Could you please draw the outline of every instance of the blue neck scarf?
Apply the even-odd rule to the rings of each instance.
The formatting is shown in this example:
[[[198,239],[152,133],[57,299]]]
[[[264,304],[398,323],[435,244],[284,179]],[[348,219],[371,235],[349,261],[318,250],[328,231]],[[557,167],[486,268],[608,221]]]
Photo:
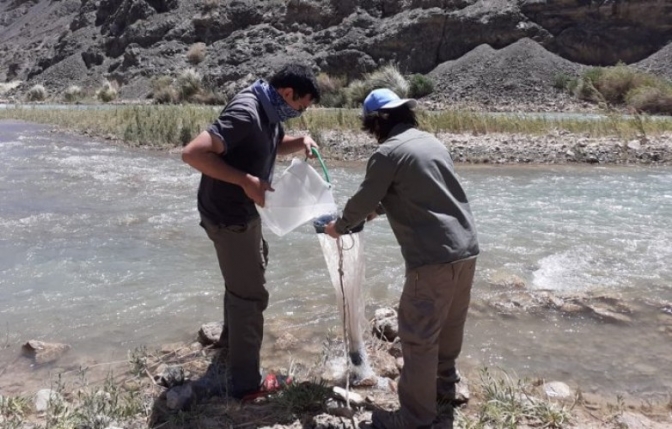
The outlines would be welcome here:
[[[270,84],[263,80],[260,80],[253,85],[260,93],[264,94],[277,114],[281,122],[294,118],[298,117],[303,113],[291,107],[275,89]]]

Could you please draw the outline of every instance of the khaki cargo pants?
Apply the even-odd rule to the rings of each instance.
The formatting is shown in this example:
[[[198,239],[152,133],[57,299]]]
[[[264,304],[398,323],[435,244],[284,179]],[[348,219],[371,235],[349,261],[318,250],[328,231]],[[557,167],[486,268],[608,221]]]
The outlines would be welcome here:
[[[408,423],[416,427],[431,425],[437,414],[436,405],[437,385],[443,378],[450,382],[455,378],[455,361],[461,350],[465,323],[470,301],[470,293],[474,276],[476,261],[475,257],[447,264],[429,265],[407,271],[399,308],[399,336],[401,341],[404,363],[398,387],[402,415]]]
[[[228,359],[227,366],[230,376],[230,395],[239,396],[258,389],[261,381],[260,368],[260,351],[263,339],[264,311],[268,307],[269,294],[265,287],[265,271],[268,260],[268,246],[262,235],[261,220],[257,219],[243,225],[217,225],[203,218],[201,224],[214,244],[225,285],[224,304],[224,328],[220,342],[224,348],[228,346]]]

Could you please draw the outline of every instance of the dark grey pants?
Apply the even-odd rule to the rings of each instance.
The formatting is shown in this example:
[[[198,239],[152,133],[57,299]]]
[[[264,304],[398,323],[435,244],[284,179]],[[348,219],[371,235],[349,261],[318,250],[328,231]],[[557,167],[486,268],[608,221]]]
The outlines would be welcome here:
[[[436,404],[437,386],[443,379],[451,383],[455,381],[455,362],[461,351],[465,324],[470,300],[470,294],[476,266],[476,257],[445,264],[429,265],[407,271],[406,279],[400,301],[398,319],[404,364],[398,386],[398,390],[402,414],[407,422],[417,427],[431,425],[437,414]]]
[[[268,260],[268,247],[262,236],[261,222],[259,218],[244,225],[216,225],[203,218],[201,224],[214,244],[225,285],[224,304],[224,327],[223,336],[220,340],[225,348],[228,339],[228,359],[227,366],[230,376],[230,393],[235,397],[257,389],[261,383],[260,366],[260,353],[263,337],[263,311],[267,308],[269,295],[265,287],[265,271]]]

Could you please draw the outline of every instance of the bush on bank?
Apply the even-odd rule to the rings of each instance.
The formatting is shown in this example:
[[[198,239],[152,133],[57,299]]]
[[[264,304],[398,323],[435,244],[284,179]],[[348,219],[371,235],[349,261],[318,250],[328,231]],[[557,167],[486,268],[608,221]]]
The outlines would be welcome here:
[[[560,75],[555,77],[554,87],[568,90],[577,98],[583,100],[615,107],[625,107],[638,112],[644,113],[672,115],[672,83],[664,79],[635,69],[622,63],[612,67],[598,67],[587,69],[578,79],[573,79]]]

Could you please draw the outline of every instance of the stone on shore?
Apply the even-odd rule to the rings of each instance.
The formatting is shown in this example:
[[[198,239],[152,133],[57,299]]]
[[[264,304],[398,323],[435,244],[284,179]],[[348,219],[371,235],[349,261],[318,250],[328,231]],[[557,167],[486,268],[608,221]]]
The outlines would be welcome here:
[[[185,385],[177,386],[169,390],[166,394],[166,404],[169,409],[174,410],[181,410],[186,409],[190,402],[193,400],[194,394],[193,390],[190,384]]]
[[[663,429],[672,427],[670,423],[660,423],[653,421],[646,417],[640,414],[626,411],[624,412],[616,418],[616,422],[619,428],[626,429]]]
[[[178,365],[161,365],[157,370],[158,374],[154,376],[154,381],[159,385],[168,388],[170,388],[184,384],[185,379],[185,375],[183,367]]]
[[[43,389],[38,391],[35,395],[34,400],[34,405],[37,412],[45,412],[49,407],[50,403],[60,402],[64,400],[61,395],[57,392],[53,390],[49,389]]]
[[[392,308],[381,308],[376,310],[372,321],[373,329],[373,335],[381,339],[391,342],[393,342],[398,335],[398,325],[397,312]]]
[[[211,322],[201,326],[201,328],[198,333],[198,338],[199,342],[205,346],[211,345],[219,341],[223,328],[223,322]]]
[[[544,392],[548,398],[561,400],[570,399],[573,397],[573,392],[571,388],[566,384],[562,382],[556,381],[544,383],[542,387]]]
[[[352,405],[359,406],[364,405],[365,401],[363,397],[357,393],[352,391],[347,391],[343,388],[336,386],[333,389],[333,393],[335,398],[341,401],[348,402]]]

